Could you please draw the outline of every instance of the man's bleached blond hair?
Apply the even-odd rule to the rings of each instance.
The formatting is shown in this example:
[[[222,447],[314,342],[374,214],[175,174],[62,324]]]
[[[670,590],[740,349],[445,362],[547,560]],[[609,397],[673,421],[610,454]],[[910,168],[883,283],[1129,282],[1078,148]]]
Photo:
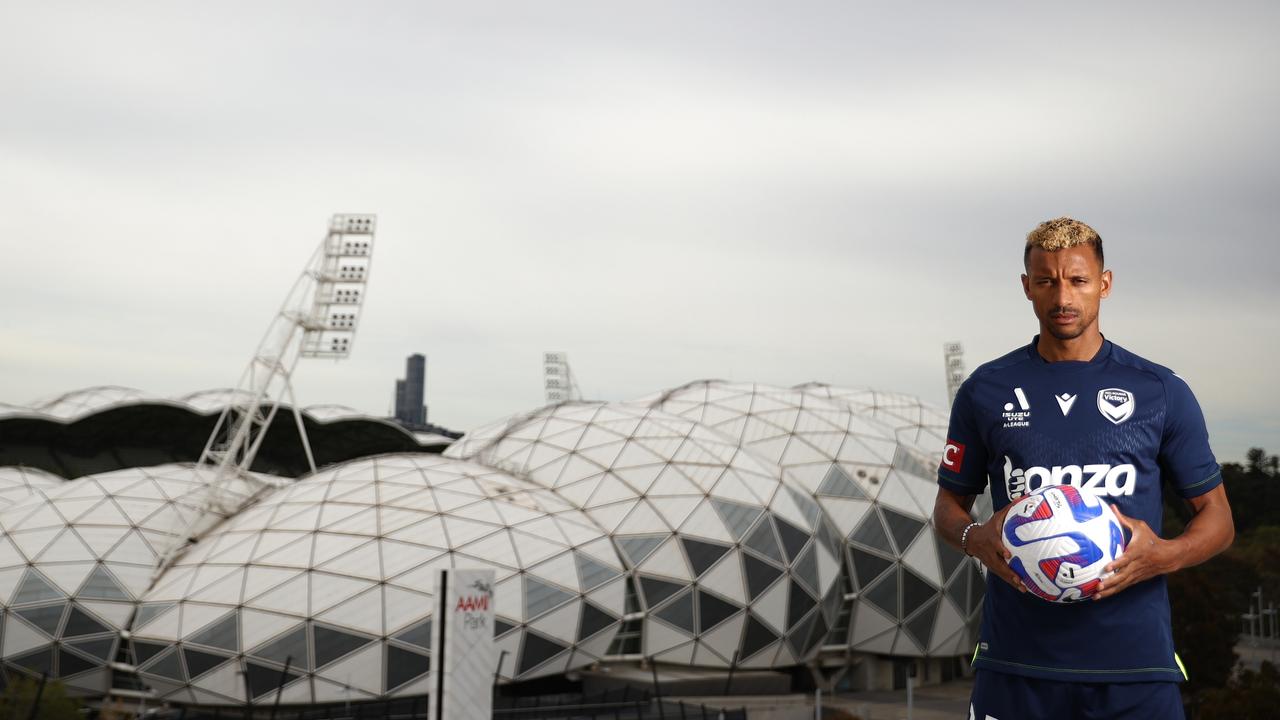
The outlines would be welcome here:
[[[1024,253],[1024,267],[1027,266],[1030,253],[1034,247],[1051,252],[1081,245],[1092,245],[1101,267],[1105,267],[1101,236],[1089,225],[1069,217],[1061,217],[1051,220],[1042,222],[1027,235]]]

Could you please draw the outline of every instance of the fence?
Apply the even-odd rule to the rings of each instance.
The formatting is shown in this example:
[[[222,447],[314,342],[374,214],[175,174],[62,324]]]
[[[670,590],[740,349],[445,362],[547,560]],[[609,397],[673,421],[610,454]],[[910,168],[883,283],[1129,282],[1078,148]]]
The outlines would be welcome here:
[[[746,720],[746,709],[729,710],[667,698],[656,698],[645,692],[625,688],[596,695],[563,694],[526,697],[495,697],[493,720]],[[173,708],[146,714],[147,718],[175,720],[424,720],[427,716],[427,696],[395,700],[322,706],[266,708]]]

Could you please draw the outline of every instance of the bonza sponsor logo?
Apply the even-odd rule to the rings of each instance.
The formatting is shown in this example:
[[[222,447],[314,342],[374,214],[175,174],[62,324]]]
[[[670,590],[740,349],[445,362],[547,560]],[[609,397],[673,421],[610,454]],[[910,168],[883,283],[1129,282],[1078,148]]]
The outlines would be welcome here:
[[[1030,406],[1022,387],[1016,387],[1013,391],[1018,404],[1016,411],[1013,402],[1006,402],[1003,407],[1004,428],[1017,427],[1030,427]]]
[[[1136,484],[1136,467],[1131,464],[1114,465],[1098,464],[1054,466],[1050,468],[1035,466],[1023,469],[1014,467],[1011,459],[1005,455],[1004,471],[1006,490],[1010,501],[1015,500],[1048,485],[1071,485],[1095,495],[1115,497],[1133,495]]]

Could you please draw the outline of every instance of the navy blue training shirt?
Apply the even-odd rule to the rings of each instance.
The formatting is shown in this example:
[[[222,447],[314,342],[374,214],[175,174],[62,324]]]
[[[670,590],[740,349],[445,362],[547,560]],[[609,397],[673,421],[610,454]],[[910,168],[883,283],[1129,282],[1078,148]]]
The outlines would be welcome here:
[[[1161,532],[1163,485],[1187,499],[1204,494],[1221,483],[1220,469],[1211,451],[1201,409],[1187,384],[1172,372],[1106,341],[1091,361],[1047,362],[1037,352],[1038,335],[1030,344],[977,368],[961,387],[953,404],[948,437],[938,482],[944,488],[963,495],[981,494],[989,485],[995,510],[1046,484],[1071,484],[1108,500],[1127,516],[1145,521],[1157,534]],[[1155,577],[1100,601],[1057,605],[1017,591],[989,572],[975,667],[1047,679],[1089,682],[1181,681],[1184,677],[1175,660],[1165,577]]]

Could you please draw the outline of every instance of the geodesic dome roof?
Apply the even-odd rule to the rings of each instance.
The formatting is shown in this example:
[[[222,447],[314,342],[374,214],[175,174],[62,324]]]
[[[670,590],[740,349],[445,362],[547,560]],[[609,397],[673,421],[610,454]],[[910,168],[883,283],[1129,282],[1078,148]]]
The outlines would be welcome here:
[[[774,667],[792,665],[812,657],[833,620],[840,600],[838,539],[826,532],[819,508],[804,491],[786,481],[777,467],[741,451],[737,441],[697,423],[656,409],[624,404],[573,403],[551,406],[533,414],[480,429],[453,445],[445,454],[510,470],[569,499],[610,535],[636,581],[645,615],[641,653],[661,661],[704,666]]]
[[[101,693],[107,689],[107,663],[114,659],[120,630],[126,629],[139,599],[147,590],[158,559],[191,532],[198,533],[214,521],[202,514],[211,471],[190,466],[163,466],[123,470],[73,481],[33,485],[28,497],[0,511],[0,608],[5,608],[0,655],[5,664],[35,675],[46,672],[75,689]],[[237,481],[222,489],[225,496],[245,498],[248,487]]]
[[[0,405],[0,466],[33,466],[67,479],[125,468],[197,461],[222,410],[247,398],[245,391],[226,389],[207,390],[165,399],[129,387],[103,386],[79,390],[25,405]],[[376,417],[339,405],[323,404],[300,408],[302,422],[319,466],[386,452],[440,452],[453,438],[409,430],[388,418]],[[295,477],[310,470],[291,408],[281,404],[256,458],[254,471]]]
[[[493,568],[498,646],[510,657],[500,672],[510,680],[562,673],[594,662],[604,654],[624,613],[624,572],[608,539],[583,513],[552,492],[493,468],[431,456],[390,455],[350,462],[291,484],[238,515],[184,556],[146,597],[132,634],[142,678],[169,700],[210,704],[240,703],[245,691],[240,672],[246,673],[255,700],[281,693],[282,703],[307,703],[425,694],[435,569],[441,567]]]
[[[20,467],[0,467],[0,512],[15,504],[23,501],[30,497],[38,491],[55,487],[62,483],[62,479],[49,473],[37,469]]]
[[[844,607],[850,620],[825,642],[860,651],[909,656],[962,653],[969,648],[967,624],[975,619],[984,586],[982,578],[964,556],[941,540],[929,525],[937,485],[931,477],[940,460],[941,441],[931,442],[941,413],[907,396],[835,388],[813,384],[790,388],[702,380],[641,401],[700,423],[734,440],[740,447],[780,467],[811,494],[840,534],[850,591],[858,597]]]

